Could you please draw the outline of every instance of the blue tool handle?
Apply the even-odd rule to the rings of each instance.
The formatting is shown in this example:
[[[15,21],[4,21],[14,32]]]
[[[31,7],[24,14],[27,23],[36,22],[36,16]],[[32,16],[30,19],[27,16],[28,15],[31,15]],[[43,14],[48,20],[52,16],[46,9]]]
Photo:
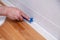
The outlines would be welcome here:
[[[28,20],[24,17],[22,17],[30,23],[33,22],[33,18],[31,18]]]

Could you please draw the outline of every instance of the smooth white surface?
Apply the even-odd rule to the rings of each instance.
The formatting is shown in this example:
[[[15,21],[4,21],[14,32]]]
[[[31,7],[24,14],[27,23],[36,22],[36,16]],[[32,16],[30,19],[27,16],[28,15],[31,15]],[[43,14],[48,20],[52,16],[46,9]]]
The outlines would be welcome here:
[[[6,17],[4,16],[0,16],[0,27],[5,21]]]

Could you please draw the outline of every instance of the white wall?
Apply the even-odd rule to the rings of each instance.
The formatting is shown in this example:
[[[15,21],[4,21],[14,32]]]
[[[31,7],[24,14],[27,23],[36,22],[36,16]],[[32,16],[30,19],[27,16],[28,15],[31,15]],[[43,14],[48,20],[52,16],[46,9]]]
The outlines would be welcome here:
[[[13,2],[12,0],[7,0],[13,4],[16,5],[16,7],[20,8],[21,7],[21,9],[22,9],[27,12],[26,13],[28,13],[28,15],[30,15],[30,16],[34,17],[35,21],[39,24],[50,33],[55,36],[56,38],[60,40],[60,3],[59,2],[60,2],[60,0],[14,0]],[[23,6],[25,5],[25,7],[28,7],[28,8],[25,8],[21,6],[22,4],[21,3],[23,3]],[[29,9],[28,9],[29,8]],[[27,9],[28,9],[28,10]]]

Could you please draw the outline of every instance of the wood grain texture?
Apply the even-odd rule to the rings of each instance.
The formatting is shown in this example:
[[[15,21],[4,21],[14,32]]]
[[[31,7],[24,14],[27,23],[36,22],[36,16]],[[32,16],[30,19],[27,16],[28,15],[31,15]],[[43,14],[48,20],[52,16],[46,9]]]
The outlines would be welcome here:
[[[32,28],[31,27],[31,26],[27,24],[27,23],[23,21],[21,22],[13,21],[7,18],[5,22],[0,28],[0,40],[47,40],[37,32]],[[3,3],[2,5],[4,5]]]

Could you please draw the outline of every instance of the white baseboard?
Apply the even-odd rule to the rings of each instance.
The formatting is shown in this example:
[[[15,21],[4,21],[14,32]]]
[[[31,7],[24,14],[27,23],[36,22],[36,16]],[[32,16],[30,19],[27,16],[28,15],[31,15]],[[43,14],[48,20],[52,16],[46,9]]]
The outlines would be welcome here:
[[[48,40],[59,40],[56,38],[46,30],[44,28],[34,21],[35,22],[30,23],[32,24],[29,23],[27,22],[30,26],[31,25],[32,29],[33,28],[44,37]],[[2,0],[2,2],[8,6],[12,6],[14,7],[16,6],[10,3],[10,2],[6,0]],[[34,10],[29,9],[32,11]],[[26,6],[26,8],[27,8],[27,7]]]

